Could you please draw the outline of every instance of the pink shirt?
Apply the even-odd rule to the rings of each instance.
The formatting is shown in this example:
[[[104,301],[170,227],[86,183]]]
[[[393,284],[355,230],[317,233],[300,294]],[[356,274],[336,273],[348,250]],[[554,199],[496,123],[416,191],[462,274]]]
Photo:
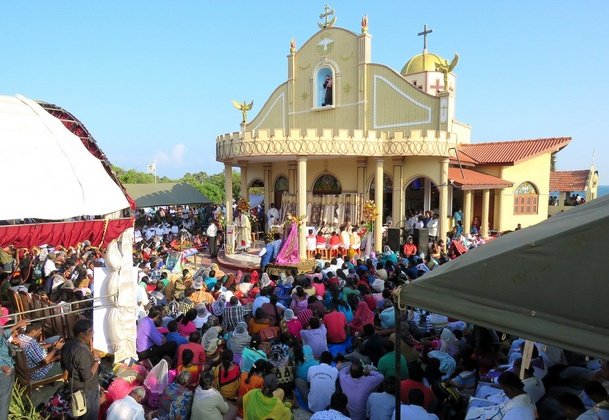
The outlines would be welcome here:
[[[191,333],[195,332],[196,328],[195,324],[191,321],[190,321],[185,325],[180,322],[178,324],[178,333],[181,335],[185,337],[189,337]]]

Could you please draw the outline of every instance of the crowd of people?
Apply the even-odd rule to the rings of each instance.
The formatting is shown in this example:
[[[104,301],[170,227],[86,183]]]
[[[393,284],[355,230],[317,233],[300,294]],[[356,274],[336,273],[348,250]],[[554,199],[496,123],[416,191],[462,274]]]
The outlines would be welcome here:
[[[339,239],[337,248],[322,255],[316,241],[313,270],[296,276],[270,276],[257,270],[248,273],[225,271],[215,262],[197,268],[185,268],[178,274],[167,269],[168,255],[185,240],[213,255],[215,249],[207,233],[218,217],[211,208],[188,216],[158,212],[138,218],[134,259],[138,269],[137,359],[104,365],[100,354],[90,349],[92,326],[87,310],[71,329],[72,337],[45,343],[40,322],[23,319],[15,324],[4,307],[0,324],[7,325],[0,341],[0,390],[11,390],[16,365],[9,349],[19,345],[36,380],[66,372],[71,389],[84,391],[89,409],[85,418],[132,419],[292,419],[296,407],[309,412],[312,419],[393,419],[397,409],[403,418],[562,419],[609,418],[609,363],[537,343],[533,347],[530,366],[521,367],[526,356],[522,339],[415,308],[397,308],[398,287],[419,277],[463,253],[456,243],[469,247],[458,224],[448,247],[433,234],[435,214],[411,214],[412,229],[427,227],[430,245],[419,250],[411,235],[398,251],[384,245],[383,251],[366,253],[362,246],[354,248]],[[87,243],[68,249],[48,246],[31,250],[3,249],[0,287],[20,293],[33,293],[54,302],[91,297],[94,267],[104,266],[103,252]],[[43,407],[46,414],[59,415],[69,397],[62,388]],[[0,420],[10,397],[10,392],[0,392]],[[269,253],[281,248],[281,235],[274,236]],[[344,228],[350,241],[360,228]]]

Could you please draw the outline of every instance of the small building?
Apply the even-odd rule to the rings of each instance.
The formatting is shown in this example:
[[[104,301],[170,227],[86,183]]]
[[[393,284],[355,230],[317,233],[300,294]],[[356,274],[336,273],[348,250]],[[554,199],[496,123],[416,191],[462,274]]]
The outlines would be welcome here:
[[[549,200],[548,215],[552,216],[578,205],[594,199],[598,197],[598,173],[593,166],[588,170],[560,171],[552,171],[550,174],[550,191],[551,195]]]
[[[474,217],[481,221],[481,234],[486,237],[494,230],[500,231],[513,229],[516,225],[529,226],[545,219],[549,200],[551,156],[568,145],[571,139],[564,137],[495,142],[471,142],[471,127],[456,118],[457,79],[454,71],[459,59],[457,53],[450,61],[428,51],[426,37],[431,31],[424,28],[424,50],[407,61],[400,72],[380,63],[372,62],[372,42],[366,16],[362,20],[359,33],[333,26],[332,11],[326,8],[319,30],[298,49],[294,40],[289,43],[286,81],[278,86],[269,88],[272,92],[256,116],[248,122],[244,103],[241,131],[219,135],[216,140],[216,160],[225,164],[227,198],[231,196],[230,174],[234,165],[241,169],[241,190],[245,195],[251,185],[264,186],[264,201],[267,207],[273,202],[281,211],[281,217],[288,213],[307,217],[308,225],[319,225],[323,220],[337,228],[348,221],[360,223],[364,201],[374,199],[381,216],[375,222],[375,243],[380,244],[383,223],[389,222],[394,227],[402,227],[409,210],[430,210],[439,214],[439,236],[444,239],[452,226],[452,214],[461,207],[464,214],[464,227],[467,232]],[[300,229],[300,250],[304,258],[305,231]],[[231,203],[226,203],[230,219]]]

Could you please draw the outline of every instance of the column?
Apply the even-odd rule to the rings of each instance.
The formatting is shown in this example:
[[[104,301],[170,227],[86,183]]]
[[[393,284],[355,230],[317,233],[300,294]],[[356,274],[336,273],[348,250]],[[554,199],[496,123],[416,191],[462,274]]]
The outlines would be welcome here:
[[[247,170],[247,161],[239,161],[240,169],[240,194],[241,196],[249,201],[248,185]]]
[[[448,209],[448,173],[449,159],[445,158],[441,160],[440,172],[440,176],[439,195],[440,193],[439,202],[439,227],[438,238],[446,242],[447,236],[447,232],[450,226],[449,220]]]
[[[471,223],[473,219],[472,210],[472,190],[467,190],[463,192],[463,230],[465,234],[470,233]]]
[[[376,160],[375,181],[375,201],[379,214],[375,222],[374,233],[374,246],[371,250],[378,251],[382,251],[383,210],[383,199],[384,191],[383,187],[384,175],[383,167],[384,161],[380,158]]]
[[[306,201],[307,195],[307,158],[299,155],[297,163],[297,176],[298,180],[297,199],[297,218],[306,215],[307,205]],[[306,259],[306,233],[304,227],[299,228],[298,237],[299,255],[301,260]]]
[[[229,162],[225,162],[224,177],[225,175],[225,183],[224,187],[225,191],[225,198],[224,203],[226,210],[226,221],[227,225],[233,223],[232,206],[233,193],[232,184],[232,164],[229,160]]]
[[[297,181],[296,178],[297,166],[297,162],[293,161],[289,161],[288,164],[288,193],[293,196],[296,192]]]
[[[263,163],[264,177],[264,199],[265,213],[270,208],[270,204],[273,202],[272,193],[273,188],[272,183],[272,163]],[[266,224],[266,214],[265,216],[265,225],[266,227],[265,232],[269,232],[269,228]]]
[[[430,179],[428,178],[424,178],[424,206],[423,210],[426,211],[431,209],[431,195],[432,183]]]
[[[489,231],[488,227],[489,223],[489,212],[490,190],[484,188],[482,198],[482,209],[481,232],[481,236],[484,238],[488,238]]]
[[[403,225],[405,204],[404,199],[405,192],[402,178],[404,161],[403,156],[398,158],[393,158],[393,190],[392,215],[393,227],[400,227]]]
[[[367,158],[357,158],[357,192],[361,199],[365,202],[364,197],[366,190],[366,182]],[[358,223],[356,220],[351,222]]]

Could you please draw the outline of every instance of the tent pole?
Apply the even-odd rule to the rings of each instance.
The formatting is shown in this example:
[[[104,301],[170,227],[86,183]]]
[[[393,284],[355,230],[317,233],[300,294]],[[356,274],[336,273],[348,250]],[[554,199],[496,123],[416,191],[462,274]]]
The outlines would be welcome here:
[[[399,311],[399,295],[394,297],[395,335],[395,370],[396,374],[395,403],[395,420],[401,420],[401,337],[400,333],[401,329],[401,321]]]

